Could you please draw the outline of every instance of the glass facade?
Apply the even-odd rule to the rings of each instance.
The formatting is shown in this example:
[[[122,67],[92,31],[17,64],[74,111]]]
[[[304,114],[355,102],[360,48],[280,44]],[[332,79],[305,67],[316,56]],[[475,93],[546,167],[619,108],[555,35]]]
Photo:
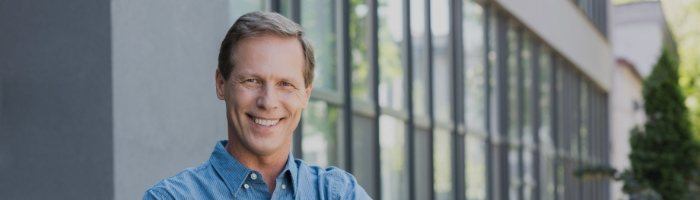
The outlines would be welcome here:
[[[338,166],[351,172],[374,199],[607,199],[607,181],[583,181],[573,175],[575,170],[586,165],[607,163],[607,93],[526,26],[500,8],[479,0],[350,0],[342,1],[296,0],[292,1],[263,1],[254,8],[281,12],[303,25],[316,53],[314,92],[302,118],[299,131],[294,138],[294,154],[305,161],[322,166]],[[590,13],[602,12],[592,2]]]

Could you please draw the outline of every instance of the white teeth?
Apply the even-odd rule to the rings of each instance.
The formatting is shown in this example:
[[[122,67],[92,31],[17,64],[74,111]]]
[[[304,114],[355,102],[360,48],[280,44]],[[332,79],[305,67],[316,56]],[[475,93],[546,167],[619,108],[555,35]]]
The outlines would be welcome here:
[[[279,119],[273,120],[269,120],[257,118],[254,118],[254,122],[257,124],[265,126],[272,126],[276,125],[279,121]]]

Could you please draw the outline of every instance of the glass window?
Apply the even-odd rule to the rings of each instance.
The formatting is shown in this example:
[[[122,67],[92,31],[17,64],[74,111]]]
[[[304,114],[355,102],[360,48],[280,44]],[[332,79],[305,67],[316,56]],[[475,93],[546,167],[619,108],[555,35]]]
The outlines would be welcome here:
[[[473,0],[465,0],[463,7],[463,36],[464,58],[465,68],[464,72],[465,81],[464,85],[465,91],[465,122],[468,133],[486,134],[486,90],[486,75],[484,61],[485,47],[484,41],[483,8]]]
[[[522,151],[523,172],[522,176],[523,178],[522,195],[522,199],[527,200],[532,199],[533,190],[536,186],[536,183],[534,179],[533,173],[535,169],[533,167],[534,152],[533,149],[527,148]]]
[[[434,186],[435,199],[453,199],[452,182],[452,140],[450,131],[443,129],[437,129],[433,132],[434,136],[434,145],[433,154],[434,162],[433,166],[435,171],[434,172]]]
[[[567,130],[567,123],[570,116],[570,111],[568,106],[569,100],[566,98],[570,90],[567,86],[566,81],[568,78],[565,67],[563,66],[561,58],[557,57],[553,60],[555,61],[556,75],[556,80],[557,116],[554,117],[557,119],[557,129],[555,140],[556,138],[556,147],[558,151],[561,150],[568,152],[568,150],[563,147],[568,147],[568,144],[566,144]]]
[[[450,33],[449,2],[446,0],[433,0],[431,6],[431,20],[433,63],[433,85],[434,111],[436,121],[445,122],[451,122],[452,117],[451,112],[452,106],[452,69],[450,59]]]
[[[510,146],[508,153],[509,185],[509,199],[518,199],[518,192],[521,184],[520,163],[521,165],[519,156],[520,152],[519,134],[520,120],[520,112],[519,107],[521,99],[519,92],[520,87],[518,79],[520,73],[520,69],[518,61],[519,53],[518,54],[519,44],[519,31],[512,25],[508,27],[506,38],[507,50],[507,83],[508,123],[508,135]]]
[[[531,39],[529,34],[523,33],[522,38],[522,46],[521,51],[519,54],[521,57],[521,74],[522,86],[521,84],[522,91],[520,92],[522,100],[519,105],[523,106],[522,111],[523,111],[520,115],[522,118],[522,139],[525,144],[533,144],[534,140],[532,132],[534,124],[532,119],[533,101],[532,79],[533,73],[532,60],[531,56],[533,55],[532,50]]]
[[[428,98],[428,53],[426,27],[425,0],[410,0],[410,7],[411,11],[410,18],[412,50],[412,69],[413,78],[412,82],[413,86],[414,114],[416,116],[422,116],[427,118],[429,105]]]
[[[555,156],[553,152],[542,152],[540,168],[540,172],[541,176],[540,181],[540,198],[543,200],[555,200],[555,195],[554,193],[555,189],[555,184],[554,186],[556,174],[555,165]]]
[[[487,40],[488,44],[486,45],[488,49],[487,54],[486,81],[488,85],[487,91],[488,91],[487,109],[489,109],[487,113],[489,117],[488,126],[492,138],[497,139],[501,135],[498,129],[499,119],[498,120],[499,115],[498,98],[497,99],[498,93],[497,91],[498,87],[498,64],[497,60],[498,56],[497,52],[497,46],[496,42],[498,37],[497,31],[497,27],[499,19],[495,9],[492,7],[488,7],[488,17],[486,21],[487,30]]]
[[[487,175],[486,146],[485,137],[487,133],[486,126],[487,109],[486,96],[486,67],[484,63],[485,59],[484,24],[484,8],[473,0],[465,0],[463,3],[463,43],[464,55],[463,57],[465,66],[464,75],[465,80],[464,84],[465,92],[465,122],[468,134],[465,137],[465,181],[466,185],[465,194],[465,199],[474,200],[487,199]]]
[[[378,46],[380,74],[380,82],[378,86],[379,92],[379,102],[382,107],[389,107],[398,110],[404,109],[405,103],[404,70],[402,61],[403,29],[402,8],[403,10],[402,0],[378,0],[378,15],[379,19],[378,30]]]
[[[465,138],[465,146],[466,154],[465,152],[466,171],[465,176],[466,182],[465,199],[472,200],[481,200],[486,199],[487,189],[487,171],[486,150],[487,146],[483,137],[469,134]]]
[[[381,182],[382,199],[408,199],[408,174],[406,170],[406,162],[405,127],[405,123],[393,117],[385,115],[381,115],[379,119],[381,155]]]
[[[518,163],[519,163],[519,148],[512,146],[508,148],[508,164],[509,176],[508,180],[510,181],[508,191],[508,199],[519,199],[518,194],[519,188],[521,184],[521,176]]]
[[[588,85],[585,80],[586,79],[581,79],[580,86],[580,96],[579,100],[580,104],[579,109],[580,116],[579,121],[579,131],[578,129],[579,136],[580,154],[579,158],[584,160],[588,159],[588,151],[587,146],[589,132],[588,127],[589,118],[588,117],[589,113],[588,98],[589,93],[588,92]]]
[[[540,114],[539,127],[538,132],[540,140],[539,144],[542,160],[541,158],[540,171],[540,198],[544,200],[554,200],[554,181],[556,176],[556,172],[554,169],[554,150],[555,152],[554,141],[552,135],[552,118],[551,111],[552,97],[551,90],[553,82],[551,81],[552,75],[551,55],[549,51],[546,47],[542,46],[539,53],[539,92],[538,107]]]
[[[316,60],[314,82],[314,88],[335,91],[337,90],[337,62],[336,17],[335,13],[336,1],[314,0],[306,0],[301,2],[301,24],[304,28],[307,36],[313,45]]]
[[[508,110],[507,112],[509,121],[508,122],[508,133],[510,141],[514,142],[518,140],[519,136],[520,119],[519,116],[520,112],[519,107],[520,100],[518,79],[520,70],[518,59],[518,50],[519,42],[518,38],[519,32],[514,26],[509,26],[507,33],[507,65],[507,90]]]
[[[520,88],[523,90],[519,92],[521,99],[520,104],[522,112],[519,115],[522,121],[521,131],[522,143],[528,145],[521,151],[521,159],[523,167],[522,176],[522,196],[523,199],[530,199],[532,194],[532,190],[535,186],[533,166],[533,158],[534,150],[531,145],[534,145],[534,140],[532,132],[534,124],[532,119],[533,117],[532,108],[534,104],[532,104],[534,95],[532,89],[533,71],[531,55],[532,57],[532,49],[531,40],[529,34],[523,33],[521,42],[522,46],[519,55],[521,57],[520,80]]]
[[[326,167],[326,166],[337,165],[338,151],[338,147],[337,138],[339,134],[339,128],[338,124],[340,115],[339,109],[330,105],[325,102],[312,99],[307,106],[303,114],[302,139],[302,145],[303,157],[305,161],[311,163]]]
[[[570,155],[578,155],[579,151],[579,147],[578,143],[580,131],[579,126],[580,128],[580,94],[581,90],[580,85],[580,79],[574,71],[569,68],[568,73],[570,78],[568,82],[570,84],[568,88],[572,91],[570,91],[569,100],[570,98],[568,109],[572,110],[571,117],[569,123],[570,125],[568,133],[569,135],[569,139]]]
[[[369,30],[369,18],[371,10],[368,3],[363,0],[350,0],[349,17],[349,31],[351,54],[351,69],[352,67],[351,82],[352,86],[351,90],[351,94],[354,99],[362,101],[369,101],[372,99],[371,92],[371,72],[369,56],[369,43],[371,34]]]
[[[551,80],[552,74],[552,70],[551,55],[549,51],[546,47],[542,46],[539,53],[539,85],[539,92],[538,107],[540,114],[539,127],[538,132],[540,140],[541,148],[549,150],[554,150],[553,143],[552,128],[551,121],[552,123],[551,108],[552,100],[551,89],[553,84]]]

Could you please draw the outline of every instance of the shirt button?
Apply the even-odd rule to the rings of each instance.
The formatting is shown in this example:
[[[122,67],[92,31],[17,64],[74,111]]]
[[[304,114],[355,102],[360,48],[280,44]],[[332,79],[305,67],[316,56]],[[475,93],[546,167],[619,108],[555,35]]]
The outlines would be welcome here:
[[[283,190],[286,189],[286,184],[282,184],[281,187]]]
[[[243,185],[245,189],[249,189],[251,187],[247,184],[245,184]]]
[[[251,173],[250,177],[252,180],[256,180],[257,179],[257,175],[255,173]]]

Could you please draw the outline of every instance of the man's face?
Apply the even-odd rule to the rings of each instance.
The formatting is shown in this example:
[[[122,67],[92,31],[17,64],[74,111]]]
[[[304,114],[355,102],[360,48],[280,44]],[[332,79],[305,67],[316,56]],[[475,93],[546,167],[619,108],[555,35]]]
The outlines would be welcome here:
[[[288,151],[291,145],[292,135],[298,124],[303,110],[308,102],[312,86],[305,86],[303,71],[305,64],[304,56],[301,44],[296,38],[285,38],[274,36],[266,35],[240,40],[235,50],[234,60],[235,65],[226,81],[217,70],[216,82],[218,98],[225,101],[227,112],[229,138],[236,145],[240,144],[249,151],[259,156]]]

